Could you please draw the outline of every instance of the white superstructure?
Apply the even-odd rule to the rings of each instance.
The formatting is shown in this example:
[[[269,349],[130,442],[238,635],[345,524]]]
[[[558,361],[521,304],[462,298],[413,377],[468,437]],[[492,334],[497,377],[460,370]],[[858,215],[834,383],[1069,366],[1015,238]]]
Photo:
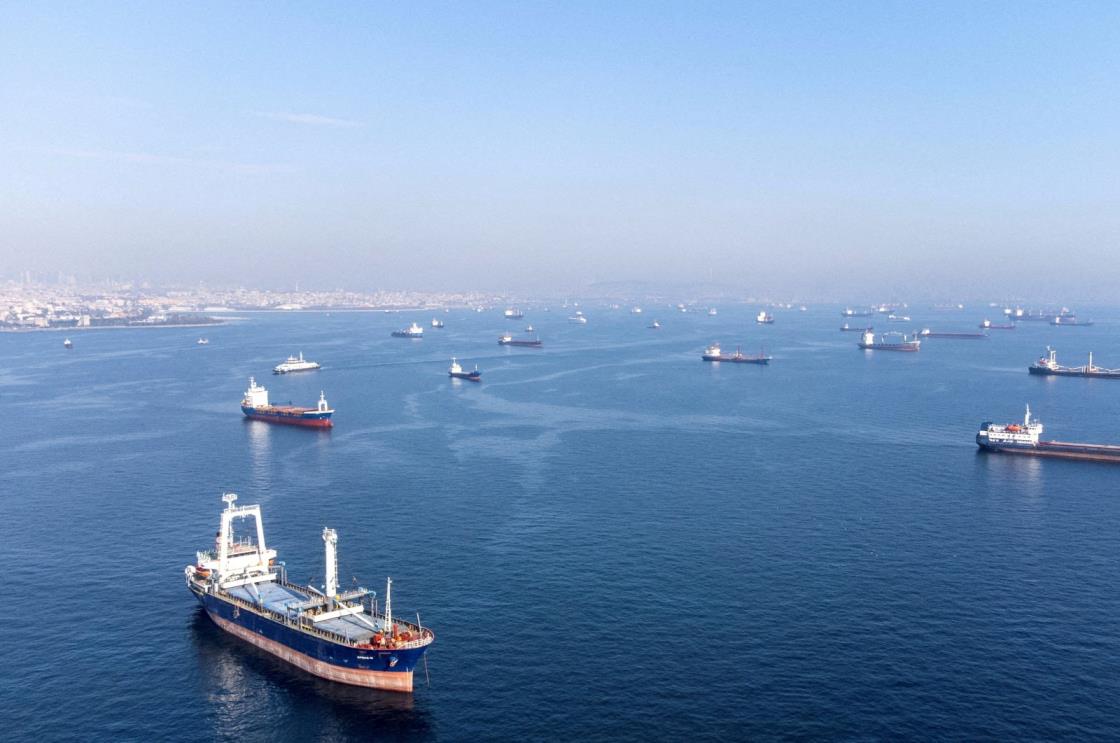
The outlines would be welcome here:
[[[269,403],[269,399],[267,389],[263,386],[257,384],[254,377],[250,377],[250,384],[245,393],[242,403],[243,406],[254,408],[259,408],[268,407]]]
[[[322,367],[316,362],[305,360],[301,351],[298,356],[289,356],[287,360],[273,368],[273,374],[283,374],[292,372],[316,370]]]
[[[1020,446],[1033,446],[1038,444],[1044,426],[1039,420],[1032,421],[1029,405],[1027,405],[1023,423],[1005,425],[988,423],[983,426],[978,434],[978,439],[985,439],[992,444]]]

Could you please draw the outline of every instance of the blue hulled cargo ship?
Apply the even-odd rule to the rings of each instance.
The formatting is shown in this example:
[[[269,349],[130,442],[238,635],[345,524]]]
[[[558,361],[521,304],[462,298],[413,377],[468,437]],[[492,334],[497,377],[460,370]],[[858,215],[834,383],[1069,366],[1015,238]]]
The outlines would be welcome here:
[[[269,403],[268,392],[266,388],[255,383],[255,378],[250,377],[250,384],[241,403],[242,412],[248,418],[267,422],[316,428],[330,428],[334,425],[331,420],[334,410],[330,408],[322,391],[316,409],[289,405],[274,405]]]
[[[1041,440],[1043,425],[1040,421],[1032,419],[1029,404],[1022,423],[998,424],[989,421],[982,423],[976,437],[976,444],[984,451],[1081,460],[1120,463],[1120,446],[1115,445],[1066,442]]]
[[[336,531],[325,527],[322,533],[325,549],[325,582],[322,589],[289,583],[283,563],[276,563],[276,551],[266,547],[260,505],[235,507],[236,494],[224,494],[225,507],[213,551],[198,551],[195,563],[185,567],[186,584],[213,622],[225,631],[309,673],[340,683],[411,693],[414,670],[435,638],[431,630],[413,623],[393,617],[391,603],[391,578],[387,580],[383,612],[379,611],[375,592],[362,588],[339,591]],[[234,532],[235,521],[254,520],[252,535],[238,538]]]

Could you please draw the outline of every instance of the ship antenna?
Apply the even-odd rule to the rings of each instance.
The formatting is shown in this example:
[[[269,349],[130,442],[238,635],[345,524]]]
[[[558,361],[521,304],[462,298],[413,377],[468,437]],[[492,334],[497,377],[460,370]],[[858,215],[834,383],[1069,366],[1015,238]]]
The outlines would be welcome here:
[[[1029,404],[1030,403],[1026,404],[1026,409],[1024,421],[1024,428],[1029,427],[1030,423],[1030,411]]]
[[[223,493],[222,500],[227,503],[227,510],[232,510],[234,501],[236,501],[238,497],[236,493],[229,492],[227,493]]]

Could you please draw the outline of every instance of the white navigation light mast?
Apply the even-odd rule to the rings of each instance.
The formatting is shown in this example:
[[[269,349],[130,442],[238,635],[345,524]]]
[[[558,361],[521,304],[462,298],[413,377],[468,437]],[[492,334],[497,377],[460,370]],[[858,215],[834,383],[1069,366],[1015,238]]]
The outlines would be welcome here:
[[[392,623],[391,600],[391,592],[392,578],[388,576],[387,581],[385,597],[385,630],[392,636]]]
[[[338,592],[337,541],[336,531],[330,528],[324,528],[322,535],[325,547],[325,592],[332,601]]]

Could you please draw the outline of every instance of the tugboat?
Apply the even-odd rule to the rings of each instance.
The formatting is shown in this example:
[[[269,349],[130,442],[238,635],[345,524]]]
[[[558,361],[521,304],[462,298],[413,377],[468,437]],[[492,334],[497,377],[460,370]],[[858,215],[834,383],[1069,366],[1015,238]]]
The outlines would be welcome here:
[[[756,317],[756,322],[760,324],[773,324],[774,320],[773,316],[764,310],[760,311]]]
[[[723,355],[721,349],[720,344],[717,342],[707,347],[702,355],[702,361],[716,362],[744,363],[766,365],[772,360],[772,357],[761,353],[756,355],[746,355],[741,352],[741,348],[737,347],[736,352],[731,355]]]
[[[72,341],[68,338],[65,338],[63,344],[65,349],[72,349],[73,345]]]
[[[1086,377],[1114,379],[1120,379],[1120,369],[1111,369],[1094,366],[1092,353],[1090,351],[1087,365],[1082,367],[1066,367],[1059,364],[1056,360],[1056,351],[1048,346],[1046,350],[1048,355],[1040,358],[1029,367],[1029,374],[1048,376],[1063,376]]]
[[[444,327],[444,322],[437,318],[433,318],[431,322],[431,327],[435,329],[440,329]]]
[[[318,588],[289,582],[284,562],[276,562],[277,552],[266,545],[260,505],[236,507],[237,494],[227,493],[221,496],[226,505],[212,550],[197,551],[195,561],[184,569],[186,584],[210,619],[221,629],[306,672],[333,681],[358,686],[401,692],[413,691],[413,672],[435,638],[431,630],[414,623],[392,616],[391,578],[387,579],[383,611],[379,611],[375,592],[359,586],[348,590],[340,587],[337,554],[337,532],[329,527],[322,530],[325,554],[324,585]],[[247,535],[239,536],[234,528],[244,520],[253,522]]]
[[[498,342],[499,345],[529,347],[540,348],[542,344],[539,338],[535,338],[515,339],[511,334],[507,333],[499,337]]]
[[[886,333],[881,335],[877,342],[873,330],[866,330],[857,346],[865,350],[875,350],[909,352],[916,352],[920,350],[921,341],[901,333]],[[898,336],[898,340],[893,339]]]
[[[507,308],[504,312],[504,317],[507,319],[520,319],[524,317],[523,313],[517,308],[513,307],[514,308]]]
[[[322,366],[316,362],[305,360],[301,351],[298,356],[289,356],[287,360],[273,368],[273,374],[282,374],[305,371],[318,370]]]
[[[322,391],[316,408],[310,408],[287,405],[270,405],[267,388],[257,385],[254,378],[250,376],[250,384],[241,403],[241,408],[246,418],[273,423],[318,428],[329,428],[333,426],[331,418],[334,411],[329,406]]]
[[[406,338],[419,339],[423,337],[423,328],[418,324],[414,322],[407,328],[391,332],[391,337]]]
[[[1120,463],[1120,446],[1114,445],[1074,443],[1039,440],[1043,429],[1042,423],[1031,419],[1030,409],[1028,404],[1023,423],[1002,425],[989,422],[982,423],[976,437],[976,442],[981,450],[991,452],[1011,453],[1081,460]]]
[[[475,369],[470,372],[464,372],[462,366],[458,363],[456,358],[453,357],[448,373],[450,377],[455,378],[464,379],[475,382],[481,382],[481,374],[476,365]]]

